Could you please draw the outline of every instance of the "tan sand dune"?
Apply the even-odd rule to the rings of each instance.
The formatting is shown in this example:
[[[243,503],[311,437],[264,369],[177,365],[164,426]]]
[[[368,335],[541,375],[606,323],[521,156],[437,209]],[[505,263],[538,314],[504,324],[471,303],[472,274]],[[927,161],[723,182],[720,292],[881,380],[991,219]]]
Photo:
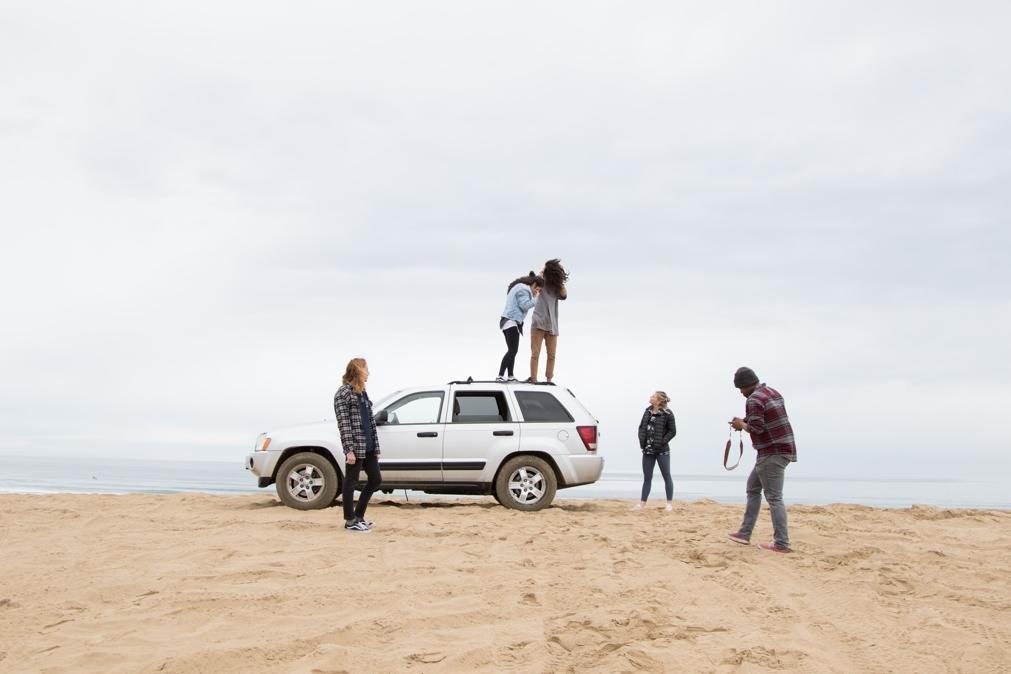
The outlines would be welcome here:
[[[708,502],[681,503],[669,514],[657,504],[641,514],[628,511],[629,501],[561,501],[544,512],[528,514],[503,509],[489,499],[428,503],[381,497],[369,511],[377,530],[362,536],[338,528],[339,511],[296,512],[265,496],[147,495],[0,495],[0,672],[295,672],[299,673],[484,671],[495,672],[1009,672],[1011,662],[1011,513],[999,511],[882,510],[856,506],[790,507],[791,532],[798,553],[787,557],[733,544],[722,537],[739,522],[740,508]],[[764,509],[756,536],[769,537],[768,515]]]

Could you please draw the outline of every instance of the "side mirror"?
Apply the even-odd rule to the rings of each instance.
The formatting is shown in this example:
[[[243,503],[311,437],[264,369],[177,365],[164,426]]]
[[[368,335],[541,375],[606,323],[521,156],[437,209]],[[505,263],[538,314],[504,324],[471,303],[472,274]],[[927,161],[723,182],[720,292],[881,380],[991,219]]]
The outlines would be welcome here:
[[[374,419],[377,425],[378,426],[385,425],[388,420],[388,413],[385,409],[380,411],[374,415]]]

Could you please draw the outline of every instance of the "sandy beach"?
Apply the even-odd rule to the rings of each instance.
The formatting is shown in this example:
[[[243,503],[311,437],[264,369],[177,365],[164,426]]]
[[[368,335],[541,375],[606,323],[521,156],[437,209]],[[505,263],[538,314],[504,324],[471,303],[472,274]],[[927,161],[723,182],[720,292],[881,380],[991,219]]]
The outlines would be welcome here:
[[[884,510],[858,506],[792,506],[789,513],[796,555],[778,555],[731,543],[722,536],[738,524],[741,508],[707,501],[682,503],[666,514],[657,500],[647,512],[633,513],[625,501],[560,501],[542,513],[520,513],[497,506],[490,498],[427,503],[380,497],[368,511],[377,527],[367,535],[340,530],[337,510],[298,512],[282,506],[271,496],[3,495],[0,499],[0,672],[499,672],[1008,672],[1011,665],[1011,512],[920,508]],[[771,528],[764,508],[755,540],[767,540]]]

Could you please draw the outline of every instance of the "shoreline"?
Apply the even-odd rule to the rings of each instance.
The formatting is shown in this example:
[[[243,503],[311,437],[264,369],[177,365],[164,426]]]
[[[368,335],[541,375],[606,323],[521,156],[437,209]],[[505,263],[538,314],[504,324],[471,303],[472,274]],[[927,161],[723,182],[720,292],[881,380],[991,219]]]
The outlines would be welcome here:
[[[246,471],[234,462],[212,461],[201,462],[116,459],[83,460],[21,457],[7,462],[4,475],[0,476],[0,493],[83,493],[150,494],[197,493],[260,496],[274,493],[273,487],[259,489]],[[875,507],[900,508],[922,505],[946,508],[1011,510],[1011,499],[1004,484],[994,479],[921,476],[842,478],[791,473],[788,477],[784,496],[788,504],[820,505],[857,504]],[[675,498],[687,502],[704,499],[730,504],[744,504],[747,470],[707,475],[675,472]],[[585,500],[632,500],[637,498],[641,485],[641,472],[606,472],[596,483],[559,491],[558,498]],[[651,498],[663,493],[662,480],[655,475]],[[409,499],[439,498],[414,491],[409,493]]]
[[[219,497],[237,497],[244,496],[273,498],[281,505],[272,487],[260,490],[255,487],[249,490],[207,491],[184,489],[114,490],[82,490],[56,489],[52,490],[7,488],[0,486],[0,498],[7,496],[20,496],[35,497],[65,495],[80,496],[160,496],[185,495]],[[926,502],[904,501],[892,504],[869,501],[819,501],[791,500],[788,495],[785,499],[787,507],[820,507],[853,506],[887,510],[902,510],[914,508],[934,508],[942,510],[1011,512],[1011,505],[995,505],[980,503],[937,504]],[[437,502],[441,499],[451,502],[473,500],[495,504],[493,497],[478,495],[448,495],[409,491],[408,498],[402,503],[419,502]],[[618,502],[630,505],[639,502],[639,497],[633,494],[627,497],[588,495],[568,495],[565,490],[560,490],[551,507],[556,507],[563,501],[586,502]],[[701,495],[693,497],[680,497],[675,493],[674,504],[711,503],[728,506],[743,506],[746,500],[742,490],[741,497],[717,498]],[[372,499],[403,499],[402,495],[377,493]],[[656,497],[657,485],[654,485],[654,493],[650,495],[649,503],[663,505],[664,499]],[[763,508],[767,507],[763,496]],[[659,486],[662,494],[662,482]]]

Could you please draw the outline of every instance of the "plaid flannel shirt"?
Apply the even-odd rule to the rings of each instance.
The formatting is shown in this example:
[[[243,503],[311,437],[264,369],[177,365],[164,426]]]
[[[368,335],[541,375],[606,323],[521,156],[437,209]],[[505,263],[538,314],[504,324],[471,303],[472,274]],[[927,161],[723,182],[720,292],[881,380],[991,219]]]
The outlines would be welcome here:
[[[754,447],[760,456],[771,454],[787,455],[790,461],[796,461],[796,450],[792,427],[789,421],[783,398],[779,392],[763,383],[747,398],[745,418]]]
[[[367,432],[372,432],[375,440],[375,456],[380,455],[379,440],[375,421],[371,413],[372,404],[364,390],[360,395],[355,393],[350,384],[344,384],[337,391],[334,398],[334,407],[343,449],[345,454],[353,451],[358,459],[366,459]],[[363,395],[370,413],[367,422],[369,426],[367,430],[362,418],[360,407],[360,400]]]

